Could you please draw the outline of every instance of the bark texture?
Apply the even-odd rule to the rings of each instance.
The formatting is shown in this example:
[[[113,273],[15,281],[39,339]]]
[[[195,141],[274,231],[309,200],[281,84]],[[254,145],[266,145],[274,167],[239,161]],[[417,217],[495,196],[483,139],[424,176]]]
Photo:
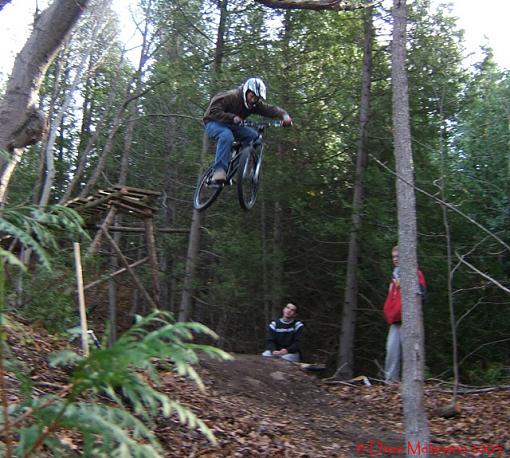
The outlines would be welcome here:
[[[375,2],[370,1],[360,2],[340,0],[255,0],[256,2],[272,8],[287,9],[297,9],[320,10],[347,11],[351,11],[372,6]]]
[[[193,285],[196,273],[196,268],[198,264],[201,244],[201,231],[204,215],[193,208],[192,223],[190,228],[184,280],[181,299],[178,316],[178,321],[182,322],[189,321],[192,317],[193,312],[192,307]],[[220,18],[217,33],[217,38],[213,66],[214,70],[213,75],[213,80],[217,79],[221,72],[224,53],[224,49],[226,29],[226,24],[228,13],[228,0],[221,0],[217,5],[220,11]],[[207,153],[209,142],[208,137],[204,130],[203,139],[203,144],[201,156],[201,162],[204,163]]]
[[[417,274],[417,249],[416,198],[415,200],[408,90],[408,80],[406,66],[406,39],[407,9],[405,0],[394,0],[393,7],[392,78],[393,90],[393,118],[394,140],[397,174],[397,195],[399,230],[400,263],[402,294],[403,347],[403,380],[402,393],[407,443],[414,449],[428,445],[429,433],[424,401],[424,364],[425,356],[423,319]]]
[[[40,140],[44,134],[46,125],[44,115],[37,110],[37,102],[39,90],[44,74],[66,36],[82,14],[89,0],[55,0],[52,5],[43,12],[38,19],[31,35],[15,60],[13,70],[7,84],[5,95],[0,101],[0,149],[5,150],[14,157],[21,158],[23,148]],[[0,157],[0,202],[4,201],[7,187],[15,167],[12,162]]]
[[[342,327],[340,337],[338,369],[336,377],[340,379],[349,379],[353,378],[354,345],[357,315],[356,311],[358,307],[358,269],[359,247],[359,234],[362,224],[362,216],[364,189],[364,178],[368,160],[368,125],[370,113],[371,80],[372,70],[372,40],[373,34],[372,11],[368,9],[365,19],[364,42],[364,53],[360,109],[360,136],[356,162],[355,179],[351,221],[351,230],[349,244],[345,291],[342,318]]]

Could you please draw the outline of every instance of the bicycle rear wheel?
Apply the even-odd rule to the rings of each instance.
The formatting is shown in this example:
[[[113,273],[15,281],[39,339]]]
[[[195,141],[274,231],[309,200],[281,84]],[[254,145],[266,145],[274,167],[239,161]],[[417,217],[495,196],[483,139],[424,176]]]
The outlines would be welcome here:
[[[195,209],[201,211],[207,209],[216,199],[220,193],[223,187],[223,184],[213,184],[211,180],[214,170],[211,166],[203,175],[198,186],[197,187],[194,194],[193,204]]]
[[[252,208],[255,204],[257,196],[260,168],[260,157],[253,148],[246,148],[241,154],[241,156],[237,173],[237,188],[239,201],[241,208],[248,210]]]

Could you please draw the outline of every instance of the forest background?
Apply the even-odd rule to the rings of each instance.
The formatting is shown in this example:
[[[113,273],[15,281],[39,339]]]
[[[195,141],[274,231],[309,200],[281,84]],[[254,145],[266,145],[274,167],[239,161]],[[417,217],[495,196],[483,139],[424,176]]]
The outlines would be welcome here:
[[[157,238],[163,307],[182,319],[201,321],[220,335],[219,346],[230,351],[256,353],[263,349],[266,323],[291,299],[299,305],[300,318],[306,323],[305,359],[337,367],[347,274],[358,147],[364,37],[368,20],[377,26],[372,65],[371,106],[367,135],[369,158],[366,168],[357,265],[358,300],[352,325],[354,372],[380,377],[387,328],[381,312],[391,271],[390,250],[398,242],[391,109],[389,12],[380,5],[368,15],[361,11],[341,12],[272,11],[253,2],[192,0],[172,2],[141,0],[136,15],[144,39],[136,65],[126,58],[120,38],[119,24],[109,2],[93,1],[46,74],[40,104],[51,119],[48,139],[25,152],[10,184],[8,205],[62,203],[118,183],[162,192],[157,219],[159,227],[185,228],[190,234],[160,233]],[[509,253],[486,232],[508,241],[510,153],[509,74],[495,63],[490,48],[470,69],[463,66],[463,36],[447,8],[432,9],[429,1],[419,0],[410,5],[408,55],[414,162],[416,172],[419,264],[427,279],[429,293],[424,308],[428,376],[452,376],[452,336],[448,303],[453,304],[462,382],[494,383],[509,377],[510,310],[508,304]],[[198,175],[212,155],[203,148],[201,117],[212,93],[238,85],[247,75],[260,75],[269,83],[269,101],[285,107],[294,118],[293,129],[269,131],[260,198],[252,212],[240,211],[233,193],[225,193],[198,223],[190,203]],[[71,258],[63,252],[52,272],[42,271],[11,281],[11,308],[57,332],[76,324]],[[97,288],[87,296],[91,319],[99,334],[110,332],[112,338],[129,324],[132,313],[145,313],[147,308],[128,278],[118,278],[107,288]],[[94,261],[85,272],[89,280],[117,267],[113,258]],[[138,238],[123,236],[117,241],[135,256],[142,247]],[[438,199],[454,207],[445,212]],[[111,324],[101,326],[108,315]]]

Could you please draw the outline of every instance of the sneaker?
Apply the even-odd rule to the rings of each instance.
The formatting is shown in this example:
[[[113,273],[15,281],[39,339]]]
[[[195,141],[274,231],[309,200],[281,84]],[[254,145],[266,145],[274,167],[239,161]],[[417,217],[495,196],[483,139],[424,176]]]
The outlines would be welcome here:
[[[222,182],[226,181],[226,174],[225,170],[221,169],[218,169],[214,171],[214,172],[211,179],[212,182]]]

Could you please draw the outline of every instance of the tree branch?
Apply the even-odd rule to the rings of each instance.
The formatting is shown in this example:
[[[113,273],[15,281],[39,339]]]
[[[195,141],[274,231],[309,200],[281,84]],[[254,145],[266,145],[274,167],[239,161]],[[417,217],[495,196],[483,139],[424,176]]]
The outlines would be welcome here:
[[[0,11],[8,4],[12,1],[10,0],[0,0]]]
[[[356,2],[341,0],[255,0],[256,2],[269,7],[279,9],[295,9],[318,10],[349,11],[371,7],[377,2],[375,1]]]
[[[510,246],[495,234],[469,216],[459,210],[454,206],[444,201],[422,189],[416,186],[409,183],[390,168],[385,164],[379,160],[373,155],[369,154],[370,157],[378,164],[393,175],[415,189],[419,192],[425,195],[440,204],[455,212],[476,226],[491,237],[495,239],[499,243],[503,246],[510,252]]]
[[[463,259],[463,256],[460,256],[457,252],[455,253],[460,262],[464,264],[472,270],[478,274],[485,278],[508,294],[510,294],[510,290],[494,279],[488,275],[482,272],[468,262]]]

